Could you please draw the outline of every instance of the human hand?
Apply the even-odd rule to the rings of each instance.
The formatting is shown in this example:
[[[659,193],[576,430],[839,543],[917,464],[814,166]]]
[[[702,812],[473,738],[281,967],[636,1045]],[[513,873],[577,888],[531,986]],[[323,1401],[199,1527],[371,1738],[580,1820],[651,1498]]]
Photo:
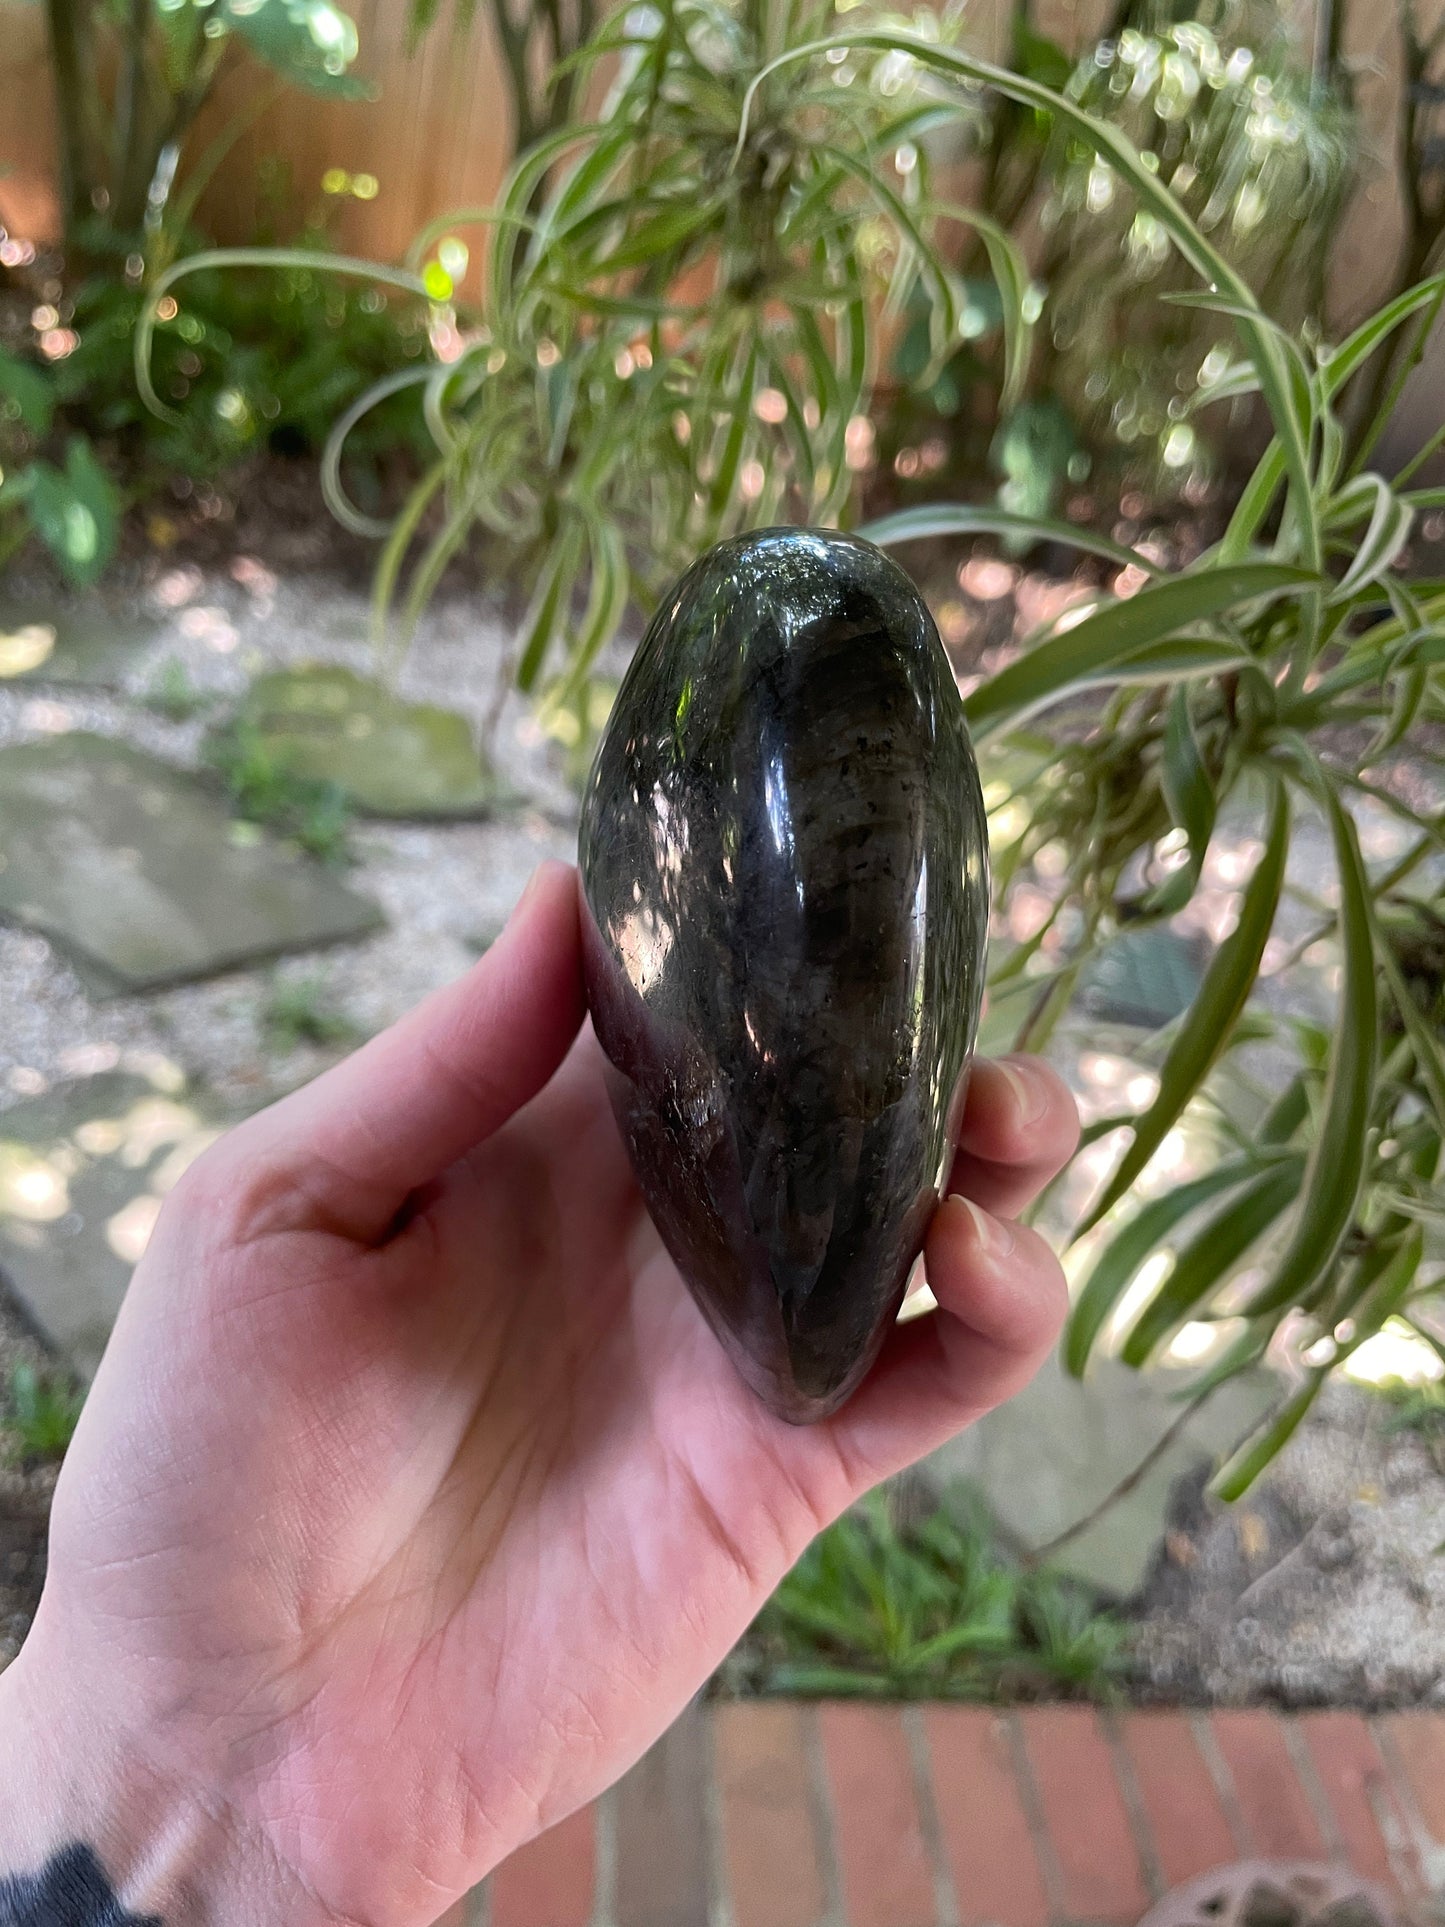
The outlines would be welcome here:
[[[0,1784],[25,1789],[0,1817],[0,1872],[26,1872],[77,1838],[92,1845],[128,1906],[179,1920],[422,1927],[516,1846],[602,1791],[648,1746],[724,1656],[810,1538],[853,1500],[1022,1387],[1053,1342],[1066,1302],[1059,1265],[1035,1233],[1009,1221],[1073,1152],[1078,1122],[1063,1084],[1036,1059],[975,1068],[951,1180],[924,1250],[937,1311],[897,1327],[861,1391],[832,1420],[801,1430],[777,1421],[742,1385],[687,1295],[641,1204],[603,1088],[598,1045],[584,1030],[575,872],[549,864],[478,967],[319,1080],[233,1131],[190,1169],[167,1202],[92,1389],[55,1495],[48,1580],[31,1636],[0,1684]]]

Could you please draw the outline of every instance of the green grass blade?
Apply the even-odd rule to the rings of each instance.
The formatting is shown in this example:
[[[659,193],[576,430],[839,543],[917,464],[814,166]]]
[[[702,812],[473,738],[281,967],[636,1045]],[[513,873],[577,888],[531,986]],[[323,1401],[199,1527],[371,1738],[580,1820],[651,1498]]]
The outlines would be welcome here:
[[[1182,906],[1192,895],[1200,875],[1214,827],[1217,805],[1213,784],[1200,752],[1191,719],[1188,688],[1180,685],[1171,697],[1161,754],[1160,781],[1173,823],[1187,835],[1188,862],[1182,869],[1172,874],[1155,894],[1155,908],[1166,898],[1172,911]]]
[[[562,626],[580,562],[581,537],[577,524],[571,522],[557,535],[538,582],[520,631],[517,686],[526,693],[533,689],[554,640]]]
[[[423,385],[432,379],[436,371],[429,366],[396,371],[372,384],[342,413],[329,432],[321,455],[320,480],[323,497],[332,515],[352,532],[368,538],[384,538],[390,531],[391,523],[368,515],[355,506],[345,492],[341,478],[341,465],[345,444],[353,429],[370,410],[393,395],[409,387]]]
[[[1419,1006],[1385,934],[1376,926],[1376,953],[1394,1006],[1400,1017],[1414,1053],[1422,1081],[1429,1093],[1437,1124],[1445,1132],[1445,1043],[1430,1026]]]
[[[867,47],[881,52],[907,52],[923,67],[959,85],[968,94],[983,85],[1041,113],[1076,135],[1127,182],[1140,206],[1154,215],[1178,251],[1210,289],[1240,304],[1246,315],[1235,323],[1258,374],[1282,449],[1300,536],[1300,552],[1307,567],[1318,572],[1324,559],[1309,457],[1312,420],[1300,413],[1290,362],[1249,286],[1201,232],[1166,185],[1119,128],[1094,116],[1071,98],[1023,74],[1017,74],[967,52],[895,30],[859,28],[787,50],[755,74],[744,97],[734,149],[735,164],[745,148],[753,103],[760,88],[785,65],[817,59],[835,47]]]
[[[1331,788],[1325,796],[1339,874],[1343,969],[1341,1004],[1334,1030],[1321,1125],[1310,1155],[1293,1235],[1270,1280],[1247,1309],[1250,1314],[1280,1310],[1303,1301],[1334,1260],[1352,1221],[1365,1170],[1368,1126],[1378,1052],[1378,1010],[1370,887],[1353,822]]]
[[[1124,1362],[1136,1369],[1144,1365],[1286,1210],[1298,1194],[1305,1160],[1294,1156],[1264,1172],[1204,1226],[1178,1256],[1172,1270],[1140,1312],[1119,1352]]]
[[[714,536],[720,528],[729,505],[734,499],[734,492],[752,423],[752,408],[758,357],[757,339],[754,335],[746,349],[736,386],[728,397],[731,416],[718,468],[711,487],[710,510]]]
[[[1138,651],[1167,639],[1172,633],[1249,602],[1310,587],[1315,579],[1298,569],[1271,563],[1240,563],[1150,584],[1131,597],[1110,603],[1061,633],[1056,633],[993,676],[969,697],[965,708],[975,734],[983,735],[1049,702],[1080,681],[1099,678]]]
[[[855,532],[881,547],[945,535],[991,534],[1018,544],[1058,543],[1126,567],[1133,567],[1157,578],[1162,572],[1158,564],[1138,551],[1094,531],[1049,518],[1030,516],[989,504],[943,504],[894,512],[861,527]]]
[[[589,511],[585,517],[588,532],[591,581],[588,605],[568,669],[561,699],[566,703],[578,697],[596,657],[616,631],[627,609],[630,591],[630,577],[624,540],[616,523]]]
[[[1436,275],[1401,293],[1374,313],[1330,353],[1321,366],[1320,376],[1327,398],[1333,398],[1393,332],[1407,320],[1427,307],[1445,291],[1445,275]]]
[[[1209,1490],[1216,1497],[1231,1502],[1239,1499],[1285,1445],[1303,1420],[1318,1394],[1326,1375],[1323,1371],[1315,1371],[1272,1417],[1264,1422],[1234,1453],[1211,1481]]]
[[[1406,1227],[1396,1249],[1388,1253],[1386,1259],[1355,1304],[1347,1308],[1353,1318],[1354,1332],[1335,1360],[1336,1364],[1381,1330],[1386,1322],[1400,1310],[1413,1284],[1424,1254],[1424,1226],[1417,1222]]]
[[[306,268],[320,274],[335,274],[395,287],[424,301],[429,299],[424,283],[417,276],[370,261],[313,249],[252,247],[203,250],[172,265],[153,284],[135,328],[133,350],[136,385],[146,407],[161,419],[180,424],[182,415],[160,400],[151,377],[151,351],[159,304],[172,287],[188,275],[214,268],[259,267],[278,270],[290,267]]]
[[[1351,563],[1328,600],[1335,602],[1349,599],[1385,573],[1408,538],[1414,513],[1410,505],[1400,500],[1379,476],[1370,475],[1357,478],[1370,486],[1374,498],[1367,529],[1357,545]]]
[[[1072,1376],[1082,1377],[1095,1342],[1116,1305],[1141,1266],[1158,1249],[1171,1231],[1194,1209],[1249,1177],[1258,1168],[1253,1162],[1240,1159],[1221,1166],[1144,1204],[1101,1252],[1072,1308],[1061,1351],[1065,1368]]]
[[[1110,1181],[1073,1235],[1082,1236],[1116,1204],[1147,1165],[1228,1044],[1234,1027],[1252,992],[1281,893],[1288,851],[1289,807],[1285,785],[1275,777],[1264,851],[1246,888],[1236,928],[1215,953],[1193,1004],[1183,1021],[1162,1067],[1158,1096],[1136,1126],[1134,1138]]]
[[[1010,410],[1021,397],[1027,376],[1032,336],[1028,299],[1031,280],[1022,253],[1005,230],[978,213],[964,215],[982,239],[1000,297],[1004,338],[1004,374],[999,401],[1001,413]]]

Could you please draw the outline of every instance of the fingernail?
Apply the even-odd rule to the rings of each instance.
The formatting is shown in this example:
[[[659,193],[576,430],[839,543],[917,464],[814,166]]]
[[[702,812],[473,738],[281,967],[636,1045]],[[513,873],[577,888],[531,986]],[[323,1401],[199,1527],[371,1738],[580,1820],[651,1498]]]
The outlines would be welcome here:
[[[1003,1260],[1013,1251],[1016,1241],[1012,1228],[1005,1222],[984,1211],[972,1200],[959,1194],[954,1194],[966,1208],[972,1220],[980,1246],[990,1258]]]
[[[1000,1059],[997,1064],[1014,1093],[1019,1109],[1019,1124],[1026,1127],[1041,1121],[1047,1107],[1048,1093],[1043,1081],[1034,1070],[1018,1062]]]
[[[548,866],[545,860],[536,866],[527,881],[508,918],[509,925],[516,920],[530,900],[537,892],[542,876]]]

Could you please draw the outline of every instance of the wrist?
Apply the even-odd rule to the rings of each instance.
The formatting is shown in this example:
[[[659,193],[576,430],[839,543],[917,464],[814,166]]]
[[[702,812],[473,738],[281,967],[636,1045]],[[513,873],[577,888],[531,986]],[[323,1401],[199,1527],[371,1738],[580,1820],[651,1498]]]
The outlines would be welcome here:
[[[93,1855],[115,1912],[96,1912],[96,1923],[157,1921],[164,1927],[266,1926],[335,1927],[332,1916],[281,1867],[264,1843],[246,1839],[207,1789],[185,1786],[183,1774],[157,1769],[144,1747],[130,1745],[98,1704],[78,1705],[63,1683],[38,1677],[39,1669],[25,1652],[0,1677],[0,1882],[32,1880],[65,1856],[62,1881]],[[4,1904],[0,1903],[0,1927],[10,1927]]]

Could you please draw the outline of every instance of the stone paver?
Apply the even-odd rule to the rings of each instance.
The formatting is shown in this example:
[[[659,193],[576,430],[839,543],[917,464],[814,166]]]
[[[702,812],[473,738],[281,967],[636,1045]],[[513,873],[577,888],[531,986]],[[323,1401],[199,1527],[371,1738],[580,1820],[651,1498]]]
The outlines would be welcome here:
[[[0,1112],[0,1265],[30,1317],[66,1357],[88,1375],[98,1363],[128,1282],[167,1192],[194,1157],[234,1120],[200,1092],[189,1090],[176,1067],[157,1062],[145,1073],[121,1070],[70,1081]]]
[[[1155,1029],[1172,1021],[1192,1004],[1208,961],[1209,946],[1199,940],[1184,937],[1164,926],[1145,930],[1125,932],[1111,942],[1080,980],[1078,1007],[1085,1015],[1097,1021]]]
[[[1143,1457],[1179,1415],[1167,1374],[1140,1374],[1111,1361],[1099,1361],[1082,1383],[1064,1375],[1055,1354],[1025,1390],[966,1430],[927,1461],[924,1475],[945,1500],[949,1485],[962,1482],[980,1490],[1003,1528],[1025,1546],[1039,1546],[1087,1514]],[[1132,1491],[1108,1510],[1095,1526],[1062,1549],[1049,1563],[1107,1594],[1126,1598],[1140,1588],[1162,1542],[1171,1490],[1181,1475],[1215,1461],[1269,1409],[1278,1394],[1272,1376],[1260,1372],[1225,1384]]]
[[[104,737],[79,732],[0,750],[0,913],[53,939],[76,961],[94,991],[135,992],[206,976],[274,954],[361,936],[379,926],[380,912],[316,862],[233,820],[217,793],[190,774]]]
[[[234,728],[249,732],[279,768],[304,779],[334,783],[357,809],[379,816],[430,818],[476,817],[498,800],[498,784],[476,748],[471,725],[463,715],[440,707],[403,702],[382,684],[343,666],[319,665],[270,672],[254,681],[239,711]]]
[[[55,606],[0,599],[0,686],[8,680],[118,689],[140,654],[157,638],[157,625],[136,618],[111,614],[99,605]]]
[[[754,1702],[693,1710],[597,1811],[615,1813],[615,1865],[606,1883],[599,1872],[586,1927],[637,1927],[708,1922],[751,1927],[1134,1927],[1163,1888],[1258,1852],[1321,1861],[1327,1850],[1292,1760],[1316,1762],[1344,1842],[1350,1837],[1339,1798],[1361,1768],[1375,1809],[1399,1811],[1406,1832],[1383,1862],[1366,1834],[1353,1870],[1412,1902],[1421,1899],[1421,1868],[1445,1898],[1445,1819],[1437,1767],[1445,1757],[1445,1712],[1364,1720],[1353,1714],[1293,1717],[1268,1711],[1099,1715],[1085,1707],[920,1708],[923,1745],[909,1747],[909,1712],[892,1705],[823,1704],[817,1708]],[[582,1927],[584,1875],[594,1849],[587,1815],[534,1842],[445,1920],[452,1927]],[[805,1869],[803,1883],[785,1860],[790,1835]],[[815,1776],[809,1733],[815,1735],[827,1770]],[[1125,1761],[1131,1817],[1115,1759]],[[1196,1839],[1184,1840],[1192,1799]],[[1049,1866],[1052,1895],[1038,1874]]]

